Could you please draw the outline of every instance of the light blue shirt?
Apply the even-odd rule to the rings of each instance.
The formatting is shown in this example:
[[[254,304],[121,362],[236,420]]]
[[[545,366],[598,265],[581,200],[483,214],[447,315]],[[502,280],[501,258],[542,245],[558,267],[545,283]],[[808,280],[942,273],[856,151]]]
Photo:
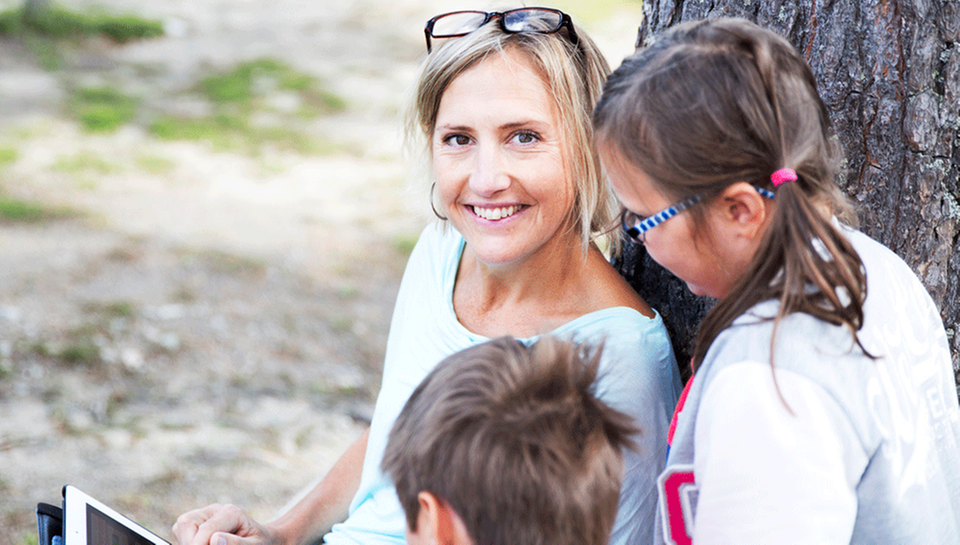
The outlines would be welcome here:
[[[453,306],[453,288],[464,245],[463,237],[453,229],[434,224],[425,229],[411,255],[400,286],[387,344],[382,383],[371,425],[359,490],[351,502],[348,520],[334,526],[324,541],[329,544],[404,544],[406,520],[392,484],[380,469],[382,457],[393,424],[413,390],[442,359],[462,349],[489,340],[466,329],[456,318]],[[666,433],[680,389],[679,374],[665,328],[659,314],[650,319],[630,308],[614,307],[584,315],[557,328],[550,335],[580,341],[605,342],[598,386],[598,395],[612,406],[634,417],[642,432],[636,439],[638,451],[625,453],[625,479],[611,544],[647,543],[652,540],[657,496],[655,479],[663,468],[666,455]]]

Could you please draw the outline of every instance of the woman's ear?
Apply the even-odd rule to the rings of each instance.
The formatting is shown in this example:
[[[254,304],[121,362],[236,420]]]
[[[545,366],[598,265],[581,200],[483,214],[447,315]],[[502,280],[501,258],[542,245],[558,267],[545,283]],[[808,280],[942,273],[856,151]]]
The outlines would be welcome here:
[[[418,525],[415,532],[410,532],[408,536],[408,543],[444,545],[475,545],[459,515],[442,499],[428,491],[422,491],[417,494],[420,509],[418,515]]]
[[[720,205],[721,218],[728,226],[733,227],[736,234],[749,239],[753,239],[763,234],[763,228],[770,214],[768,199],[762,196],[751,184],[744,182],[737,182],[725,188],[717,201]]]

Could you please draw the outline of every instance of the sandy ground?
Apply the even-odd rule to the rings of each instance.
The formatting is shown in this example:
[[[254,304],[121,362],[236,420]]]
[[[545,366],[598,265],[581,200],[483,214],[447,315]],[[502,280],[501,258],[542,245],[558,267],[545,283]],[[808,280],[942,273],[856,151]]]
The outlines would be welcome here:
[[[58,503],[63,484],[74,484],[170,539],[169,527],[180,512],[212,502],[233,502],[266,519],[328,467],[362,430],[379,386],[379,367],[400,275],[412,241],[430,217],[423,186],[411,182],[401,151],[399,113],[424,49],[421,27],[430,15],[477,4],[410,0],[174,0],[156,2],[70,0],[61,3],[72,8],[131,12],[165,21],[166,37],[121,46],[95,40],[69,46],[61,70],[45,71],[20,41],[0,41],[0,149],[15,149],[15,159],[0,165],[0,195],[72,210],[73,216],[36,223],[0,223],[0,545],[27,545],[35,539],[34,507],[38,501]],[[277,59],[317,78],[349,102],[345,111],[312,120],[304,131],[334,142],[338,152],[312,155],[265,148],[256,153],[224,152],[198,141],[161,141],[148,133],[145,118],[159,113],[192,114],[210,107],[190,92],[205,75],[257,57]],[[65,105],[72,87],[108,84],[140,97],[140,117],[117,132],[87,134],[66,113]],[[639,3],[559,4],[590,30],[615,65],[630,48],[640,16]],[[269,98],[281,106],[288,97],[279,93]],[[159,172],[146,166],[158,162],[167,166]],[[20,4],[6,0],[0,10]]]

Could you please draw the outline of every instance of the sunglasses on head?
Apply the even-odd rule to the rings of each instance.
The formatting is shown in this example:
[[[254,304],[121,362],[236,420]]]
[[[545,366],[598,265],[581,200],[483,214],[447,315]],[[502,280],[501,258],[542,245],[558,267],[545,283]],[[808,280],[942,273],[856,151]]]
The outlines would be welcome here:
[[[456,11],[435,16],[428,21],[424,29],[428,53],[432,51],[432,39],[461,37],[470,34],[494,19],[498,20],[502,31],[506,33],[531,33],[550,34],[558,32],[562,28],[566,28],[571,43],[579,46],[579,39],[576,34],[570,16],[557,9],[536,7],[527,7],[498,12],[468,11]]]

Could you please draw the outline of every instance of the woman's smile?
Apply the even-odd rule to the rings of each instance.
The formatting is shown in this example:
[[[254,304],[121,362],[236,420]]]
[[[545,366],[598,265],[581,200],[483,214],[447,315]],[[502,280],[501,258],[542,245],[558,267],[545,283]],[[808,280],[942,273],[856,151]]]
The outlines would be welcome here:
[[[511,217],[515,214],[521,211],[523,207],[518,205],[514,205],[497,207],[493,207],[473,205],[468,205],[469,207],[476,216],[488,221],[497,221],[504,220]]]

